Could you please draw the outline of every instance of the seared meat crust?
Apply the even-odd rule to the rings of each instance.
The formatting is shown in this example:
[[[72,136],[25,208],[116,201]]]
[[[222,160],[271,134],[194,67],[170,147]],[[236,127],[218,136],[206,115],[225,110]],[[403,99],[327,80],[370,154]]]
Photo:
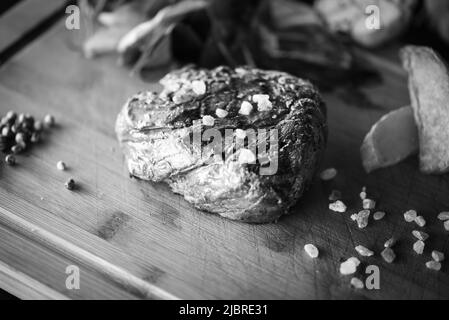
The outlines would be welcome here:
[[[231,219],[257,223],[264,223],[276,220],[297,202],[311,182],[325,148],[327,137],[327,127],[325,106],[317,90],[309,82],[285,73],[248,68],[231,69],[223,66],[210,70],[187,67],[167,74],[160,82],[164,87],[162,93],[142,92],[129,99],[118,116],[116,124],[116,132],[125,155],[130,174],[141,179],[168,183],[174,192],[181,194],[198,209],[218,214]],[[214,116],[214,127],[223,134],[230,129],[256,129],[278,130],[277,152],[269,154],[269,159],[278,161],[276,174],[270,175],[261,175],[259,170],[267,164],[259,160],[253,165],[235,161],[241,152],[234,141],[224,149],[223,161],[210,161],[215,152],[210,141],[204,141],[200,144],[190,143],[195,132],[204,132],[208,127],[200,124],[204,116]],[[249,115],[242,114],[241,109],[244,100],[255,107]],[[269,105],[258,105],[256,97],[260,95],[269,96]],[[217,109],[225,110],[227,114],[223,119],[217,116]],[[266,135],[267,146],[274,142]]]

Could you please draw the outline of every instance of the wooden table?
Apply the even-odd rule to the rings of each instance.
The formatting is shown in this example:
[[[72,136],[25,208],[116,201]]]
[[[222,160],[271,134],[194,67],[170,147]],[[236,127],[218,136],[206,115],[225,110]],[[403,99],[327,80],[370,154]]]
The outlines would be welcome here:
[[[349,99],[348,93],[326,93],[330,131],[329,142],[323,167],[335,167],[340,171],[334,182],[326,183],[316,180],[311,189],[291,213],[276,224],[262,225],[242,224],[197,211],[179,196],[172,194],[167,186],[129,179],[114,133],[116,115],[128,96],[140,90],[157,90],[159,86],[130,77],[127,70],[117,66],[113,57],[93,61],[84,59],[76,42],[77,31],[66,31],[63,20],[59,19],[47,31],[25,46],[0,68],[0,113],[4,114],[10,109],[42,117],[48,113],[55,115],[59,126],[46,136],[44,142],[18,158],[16,168],[0,163],[0,287],[21,298],[84,299],[186,298],[193,299],[448,299],[449,295],[449,277],[447,264],[440,273],[425,268],[432,249],[439,249],[449,255],[448,234],[435,216],[449,207],[449,176],[427,176],[419,173],[416,157],[396,166],[366,176],[361,166],[359,147],[368,129],[385,112],[409,103],[405,76],[396,61],[366,54],[383,76],[382,84],[357,89],[372,101],[370,109],[364,101]],[[345,259],[357,255],[353,247],[362,244],[375,250],[376,256],[362,259],[361,276],[368,264],[380,267],[380,290],[354,290],[349,286],[350,278],[339,275],[339,265]],[[362,186],[367,186],[369,195],[378,201],[378,207],[388,213],[384,221],[372,222],[366,230],[359,230],[349,216],[362,207],[358,196]],[[427,232],[431,235],[424,256],[418,256],[412,251],[413,238],[410,232],[418,226],[404,222],[402,212],[414,208],[428,220]],[[339,214],[329,212],[327,197],[332,189],[342,190],[349,213]],[[401,240],[395,249],[398,257],[394,264],[386,264],[379,255],[385,241],[393,235]],[[72,264],[80,268],[80,290],[68,290],[66,268]],[[316,261],[308,258],[302,249],[307,242],[320,247],[321,255]],[[81,188],[73,192],[66,190],[63,183],[73,176]],[[11,29],[12,43],[29,31]],[[55,165],[61,159],[69,165],[66,172],[57,171]],[[164,74],[163,70],[154,73],[154,84]]]

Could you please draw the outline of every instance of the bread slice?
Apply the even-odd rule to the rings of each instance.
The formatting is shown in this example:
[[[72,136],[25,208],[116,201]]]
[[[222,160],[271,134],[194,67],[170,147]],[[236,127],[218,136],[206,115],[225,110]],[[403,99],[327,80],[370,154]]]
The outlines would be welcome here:
[[[361,148],[361,155],[364,168],[369,173],[375,170],[397,164],[411,155],[417,153],[419,149],[418,132],[415,122],[412,107],[406,106],[393,111],[385,115],[376,123],[373,126],[365,138]]]
[[[411,104],[414,111],[415,120],[418,128],[420,149],[420,163],[421,171],[425,173],[438,174],[449,172],[449,73],[447,67],[438,54],[428,47],[408,46],[401,50],[400,54],[404,68],[409,72],[409,87],[411,99]]]

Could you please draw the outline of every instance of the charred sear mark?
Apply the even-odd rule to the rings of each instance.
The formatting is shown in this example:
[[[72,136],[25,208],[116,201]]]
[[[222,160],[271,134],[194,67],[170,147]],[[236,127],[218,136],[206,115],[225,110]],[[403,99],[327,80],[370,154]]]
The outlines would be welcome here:
[[[158,216],[158,217],[163,224],[166,225],[170,226],[177,229],[181,229],[181,226],[177,223],[178,217],[179,219],[180,214],[177,210],[166,204],[162,204],[160,212]]]
[[[150,197],[148,192],[141,188],[140,190],[146,201],[153,204],[157,201],[158,202],[157,209],[155,213],[152,212],[151,216],[157,218],[162,224],[167,225],[179,230],[182,229],[180,225],[177,222],[180,216],[179,211],[167,204]],[[162,189],[166,189],[168,187],[164,184],[160,184],[154,187],[158,187],[160,192]]]
[[[117,212],[116,212],[102,225],[98,231],[98,236],[107,241],[111,240],[115,235],[122,227],[126,222],[130,220],[129,216],[119,211]]]
[[[291,250],[294,245],[294,237],[288,230],[282,229],[277,230],[273,230],[265,233],[264,245],[269,249],[275,252],[287,252]],[[279,226],[275,226],[276,228]]]
[[[165,271],[155,266],[150,266],[152,267],[148,268],[146,275],[143,278],[144,280],[153,284],[157,283],[161,277],[165,274]]]

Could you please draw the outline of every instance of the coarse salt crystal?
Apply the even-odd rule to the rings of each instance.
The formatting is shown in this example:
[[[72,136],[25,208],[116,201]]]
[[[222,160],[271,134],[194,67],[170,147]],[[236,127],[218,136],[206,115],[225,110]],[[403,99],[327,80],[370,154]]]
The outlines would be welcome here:
[[[217,108],[215,114],[216,112],[216,115],[220,118],[225,118],[228,114],[229,113],[225,110],[220,108]]]
[[[415,220],[415,222],[418,226],[423,227],[426,225],[426,221],[423,216],[418,216]]]
[[[354,274],[357,270],[358,265],[359,267],[360,262],[357,258],[353,257],[340,264],[340,273],[343,275],[349,275]]]
[[[340,191],[336,190],[332,190],[331,194],[329,196],[329,201],[333,201],[334,202],[341,199],[342,197],[342,193]]]
[[[378,221],[383,219],[385,217],[386,213],[381,211],[379,211],[375,213],[374,214],[373,216],[374,220]]]
[[[370,211],[368,210],[363,210],[358,213],[358,214],[351,216],[351,219],[357,222],[359,228],[362,229],[366,228],[368,225],[369,221]]]
[[[355,249],[361,256],[366,257],[370,257],[374,255],[374,252],[363,246],[359,245],[360,246],[355,247]]]
[[[425,243],[421,240],[418,240],[418,241],[414,243],[413,248],[413,249],[418,255],[422,255],[424,251],[425,247]]]
[[[395,238],[391,238],[389,239],[384,243],[384,247],[386,248],[390,248],[394,246],[396,244],[396,240]]]
[[[312,258],[317,258],[319,255],[319,251],[317,247],[315,245],[311,244],[306,244],[304,247],[305,252]]]
[[[429,237],[429,235],[427,233],[415,230],[413,231],[412,232],[413,236],[419,240],[424,241],[426,241]]]
[[[242,139],[242,140],[246,138],[247,135],[245,130],[240,129],[236,129],[235,132],[235,134],[238,139]]]
[[[441,262],[445,260],[445,254],[439,251],[434,250],[432,253],[432,258],[437,262]]]
[[[66,169],[66,164],[62,161],[58,161],[56,165],[57,169],[61,171],[65,171]]]
[[[431,270],[438,271],[440,271],[442,267],[441,263],[436,261],[430,261],[426,263],[426,267]]]
[[[257,94],[252,96],[252,100],[256,103],[257,103],[258,109],[258,111],[262,112],[269,111],[272,109],[272,104],[270,100],[269,101],[270,96],[268,95],[261,94]]]
[[[362,281],[359,279],[355,277],[353,279],[352,277],[350,284],[356,289],[360,289],[358,290],[364,289],[364,285],[363,281]]]
[[[202,117],[202,123],[206,126],[214,126],[215,120],[212,116],[206,115]]]
[[[250,112],[251,114],[253,108],[252,104],[246,101],[243,101],[240,108],[239,113],[239,114],[246,115],[250,115]]]
[[[334,202],[329,204],[329,209],[335,212],[344,213],[346,212],[347,208],[347,207],[342,201],[338,200]]]
[[[366,210],[371,210],[375,208],[376,204],[376,202],[374,200],[370,199],[364,199],[363,202],[363,208]]]
[[[438,219],[442,221],[446,221],[449,220],[449,212],[442,212],[438,215]]]
[[[197,95],[204,95],[206,92],[206,84],[204,83],[205,82],[200,80],[196,80],[192,82],[192,91]]]
[[[404,217],[405,221],[410,223],[411,222],[415,221],[415,220],[417,217],[417,212],[414,210],[410,210],[404,213]]]
[[[382,258],[388,263],[393,263],[396,257],[396,255],[392,249],[388,247],[383,250],[381,254]]]
[[[321,172],[320,175],[321,180],[325,181],[329,181],[335,178],[338,172],[337,171],[335,168],[330,168]]]
[[[361,193],[360,191],[360,196],[361,200],[365,200],[367,198],[366,187],[363,187]]]
[[[244,164],[253,164],[256,162],[256,158],[254,154],[251,150],[242,148],[244,149],[240,149],[239,157],[238,159],[239,163]]]
[[[352,261],[356,266],[357,267],[361,264],[360,260],[356,257],[351,257],[347,260],[350,261]]]

